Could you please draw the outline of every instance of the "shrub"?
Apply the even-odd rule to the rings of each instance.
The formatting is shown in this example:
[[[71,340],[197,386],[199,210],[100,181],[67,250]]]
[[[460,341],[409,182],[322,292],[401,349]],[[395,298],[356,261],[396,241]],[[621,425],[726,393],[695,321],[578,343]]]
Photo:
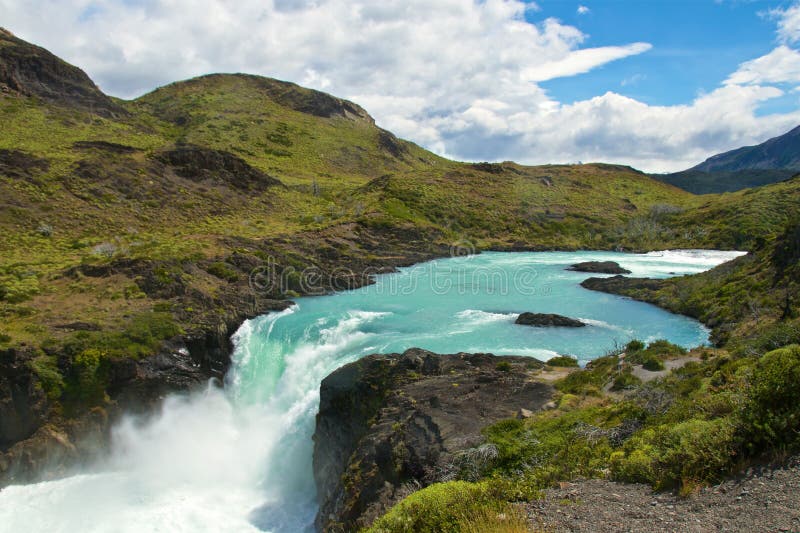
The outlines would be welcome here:
[[[19,303],[27,300],[39,293],[40,289],[39,281],[36,275],[29,273],[17,273],[7,276],[0,276],[0,301],[4,301],[10,303]]]
[[[665,340],[658,340],[651,343],[645,348],[644,343],[637,340],[632,340],[626,347],[626,354],[625,361],[629,363],[642,365],[643,368],[650,371],[660,371],[664,369],[663,359],[666,357],[684,355],[686,350]]]
[[[379,519],[368,529],[368,533],[457,533],[473,531],[493,531],[493,529],[474,529],[475,525],[482,521],[501,525],[511,517],[514,522],[518,522],[518,516],[512,506],[498,497],[488,484],[459,481],[434,484],[412,494],[393,507],[389,512]],[[524,529],[498,529],[495,531],[524,531]]]
[[[645,349],[645,344],[641,341],[637,339],[634,339],[627,343],[625,350],[629,355],[632,351],[633,352],[641,351]]]
[[[496,364],[496,370],[504,372],[508,372],[512,369],[512,365],[507,361],[501,361]]]
[[[547,363],[548,365],[556,367],[579,367],[578,363],[577,358],[571,356],[565,355],[556,356],[548,360]]]
[[[663,339],[660,339],[652,342],[648,345],[646,351],[655,355],[662,357],[686,355],[687,350],[680,346]]]
[[[800,345],[793,345],[766,353],[758,362],[753,372],[743,413],[744,430],[747,437],[748,446],[754,453],[767,446],[781,446],[796,443],[800,429],[800,373]]]
[[[237,281],[239,277],[238,273],[229,264],[222,262],[213,262],[206,270],[211,274],[221,279],[231,282]]]
[[[637,386],[641,384],[641,380],[632,374],[630,368],[628,367],[617,375],[612,384],[611,390],[617,391],[635,388]]]
[[[58,369],[56,357],[41,354],[30,361],[30,367],[36,374],[42,383],[43,388],[50,399],[55,400],[59,398],[64,388],[64,382],[63,377]]]
[[[580,394],[597,395],[605,384],[610,380],[613,373],[617,370],[619,359],[616,355],[612,355],[599,358],[592,361],[587,364],[585,369],[573,372],[555,383],[556,388],[561,392],[573,394]]]
[[[739,343],[735,348],[733,353],[744,356],[751,355],[759,355],[789,345],[796,344],[800,344],[800,322],[796,321],[784,321],[775,323],[760,330],[757,336]]]
[[[642,366],[645,370],[652,371],[660,371],[665,369],[664,363],[657,357],[652,355],[649,355],[644,358],[643,357]]]
[[[611,458],[612,477],[622,481],[647,482],[661,489],[702,482],[714,481],[730,469],[737,450],[737,441],[735,437],[735,426],[730,418],[707,420],[695,418],[675,424],[666,424],[644,430],[637,434],[625,444],[625,455],[616,452]]]

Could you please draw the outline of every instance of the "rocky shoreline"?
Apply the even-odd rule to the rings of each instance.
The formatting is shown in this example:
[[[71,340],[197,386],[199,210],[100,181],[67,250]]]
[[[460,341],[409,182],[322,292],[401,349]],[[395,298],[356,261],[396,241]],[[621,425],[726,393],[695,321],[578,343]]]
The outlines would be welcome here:
[[[531,379],[532,372],[542,368],[543,363],[529,357],[499,356],[465,353],[442,355],[419,349],[410,349],[402,354],[370,355],[338,369],[323,380],[320,390],[320,405],[314,438],[314,471],[320,507],[315,526],[321,531],[351,531],[367,526],[410,492],[432,483],[450,480],[472,465],[468,458],[492,451],[481,447],[484,441],[481,430],[493,422],[542,409],[551,401],[554,391],[552,385]]]

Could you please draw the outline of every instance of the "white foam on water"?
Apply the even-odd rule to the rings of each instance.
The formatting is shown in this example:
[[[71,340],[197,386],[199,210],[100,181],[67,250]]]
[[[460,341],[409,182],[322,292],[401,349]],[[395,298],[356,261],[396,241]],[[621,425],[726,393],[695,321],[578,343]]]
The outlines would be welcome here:
[[[497,322],[506,322],[515,320],[519,314],[513,313],[495,313],[472,309],[468,309],[463,311],[456,313],[455,317],[462,320],[468,321],[470,325],[474,325],[487,324]]]
[[[611,330],[617,331],[623,333],[627,335],[633,335],[633,330],[625,328],[600,320],[592,319],[581,317],[577,317],[577,319],[586,324],[590,326],[598,327]]]

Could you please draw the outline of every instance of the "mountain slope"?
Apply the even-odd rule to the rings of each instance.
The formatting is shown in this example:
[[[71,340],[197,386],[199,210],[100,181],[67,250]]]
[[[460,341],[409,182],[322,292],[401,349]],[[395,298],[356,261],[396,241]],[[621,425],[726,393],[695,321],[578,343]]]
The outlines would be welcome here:
[[[758,145],[745,147],[713,156],[702,163],[690,169],[704,172],[723,171],[734,171],[760,169],[766,170],[771,169],[777,169],[800,170],[800,125],[785,134],[768,140]]]
[[[727,192],[778,182],[800,172],[800,125],[785,134],[768,140],[756,146],[748,146],[713,156],[691,169],[673,174],[654,175],[655,178],[697,194]]]
[[[67,63],[45,50],[15,37],[11,32],[0,27],[0,93],[17,93],[28,96],[35,96],[47,102],[83,109],[104,116],[113,116],[123,114],[122,108],[101,92],[83,71]]]

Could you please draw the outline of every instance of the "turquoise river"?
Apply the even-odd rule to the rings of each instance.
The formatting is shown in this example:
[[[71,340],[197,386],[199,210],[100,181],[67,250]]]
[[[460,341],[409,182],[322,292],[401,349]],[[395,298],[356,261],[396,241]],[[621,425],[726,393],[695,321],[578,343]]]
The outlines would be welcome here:
[[[557,354],[573,354],[584,364],[635,337],[647,341],[663,338],[690,348],[708,342],[708,331],[700,323],[633,300],[585,290],[578,284],[591,275],[564,270],[572,263],[591,260],[614,260],[640,277],[665,277],[702,272],[741,254],[737,252],[700,251],[669,251],[644,254],[585,252],[491,253],[431,261],[377,277],[375,285],[324,296],[299,298],[289,310],[259,317],[243,324],[234,337],[235,351],[224,389],[212,384],[194,394],[167,398],[160,412],[146,419],[127,417],[114,429],[110,454],[86,468],[60,480],[10,487],[0,491],[0,531],[24,532],[132,532],[307,531],[317,510],[311,464],[313,431],[320,381],[336,368],[371,353],[396,353],[415,346],[441,353],[474,352],[523,355],[545,360]],[[585,328],[537,328],[514,325],[515,316],[524,311],[557,313],[587,322]]]

